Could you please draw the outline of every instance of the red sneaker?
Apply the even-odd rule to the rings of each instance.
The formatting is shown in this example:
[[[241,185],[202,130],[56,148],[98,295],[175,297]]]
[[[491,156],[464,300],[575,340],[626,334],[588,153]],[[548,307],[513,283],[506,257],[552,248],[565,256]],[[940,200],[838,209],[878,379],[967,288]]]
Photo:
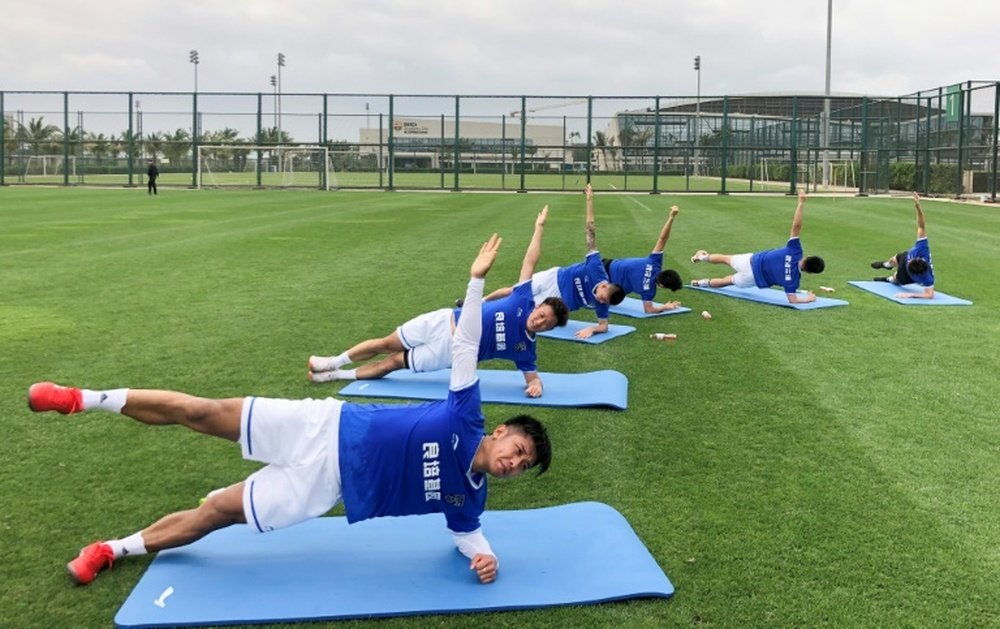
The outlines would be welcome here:
[[[28,394],[28,406],[33,412],[56,411],[63,414],[75,413],[83,410],[82,392],[79,388],[65,387],[49,382],[39,382],[30,386]]]
[[[84,547],[80,552],[79,556],[67,564],[67,569],[71,578],[79,585],[85,585],[91,583],[96,577],[99,572],[112,566],[114,558],[114,554],[110,546],[103,542],[99,541]]]

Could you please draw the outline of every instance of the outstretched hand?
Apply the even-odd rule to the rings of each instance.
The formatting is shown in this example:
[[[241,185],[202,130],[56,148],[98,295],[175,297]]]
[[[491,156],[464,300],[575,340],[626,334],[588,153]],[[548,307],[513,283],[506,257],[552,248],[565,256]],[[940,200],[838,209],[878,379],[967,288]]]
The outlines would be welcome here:
[[[536,217],[535,226],[538,227],[544,226],[547,219],[548,205],[545,205]]]
[[[806,199],[806,191],[804,187],[800,187],[798,190],[798,200],[800,203],[805,201]]]
[[[587,200],[592,200],[593,198],[593,193],[592,186],[589,182],[585,187],[584,189],[585,195]]]
[[[675,206],[671,206],[669,215],[670,217],[674,217],[678,214],[680,210],[679,210],[678,206],[674,205]]]
[[[502,238],[495,233],[482,246],[476,258],[472,263],[470,271],[471,277],[479,279],[484,278],[492,266],[495,260],[502,242]]]

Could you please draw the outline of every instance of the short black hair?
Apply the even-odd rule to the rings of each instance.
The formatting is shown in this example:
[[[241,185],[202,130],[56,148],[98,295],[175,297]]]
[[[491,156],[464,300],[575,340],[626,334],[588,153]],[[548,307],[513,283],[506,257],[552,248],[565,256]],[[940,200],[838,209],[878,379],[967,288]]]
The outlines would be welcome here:
[[[803,263],[803,269],[805,272],[817,274],[823,272],[825,268],[825,262],[820,256],[809,256],[804,258]]]
[[[912,258],[907,264],[907,270],[911,276],[914,275],[919,275],[927,272],[929,266],[926,260],[922,258]]]
[[[551,444],[546,429],[538,420],[531,416],[522,414],[510,418],[503,422],[504,425],[519,431],[533,441],[535,448],[535,463],[532,467],[539,467],[538,475],[546,472],[551,463]]]
[[[543,301],[541,305],[547,305],[551,307],[555,315],[557,322],[557,326],[562,327],[568,324],[569,316],[569,311],[564,301],[558,297],[548,297]]]
[[[667,269],[658,273],[656,280],[656,284],[672,291],[676,291],[683,287],[683,282],[679,273],[675,270],[671,269]]]
[[[619,285],[615,284],[611,284],[611,291],[609,297],[609,301],[610,305],[618,305],[625,299],[626,293],[623,288]]]

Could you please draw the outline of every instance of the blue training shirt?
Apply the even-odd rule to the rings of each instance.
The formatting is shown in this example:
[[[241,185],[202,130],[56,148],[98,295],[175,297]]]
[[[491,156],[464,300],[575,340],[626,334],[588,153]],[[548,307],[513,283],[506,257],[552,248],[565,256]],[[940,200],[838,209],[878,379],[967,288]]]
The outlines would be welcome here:
[[[561,297],[571,312],[585,307],[594,309],[598,319],[607,319],[609,314],[609,305],[597,303],[594,294],[594,290],[600,283],[610,281],[605,269],[599,252],[593,250],[587,254],[583,262],[566,267],[560,267],[557,272],[557,282]]]
[[[662,268],[663,258],[663,252],[654,252],[645,258],[625,258],[612,260],[609,266],[609,280],[613,283],[621,286],[626,293],[637,293],[642,301],[653,301],[657,290],[656,279]]]
[[[482,303],[482,334],[480,338],[478,360],[482,361],[497,358],[511,360],[522,372],[533,372],[537,370],[536,337],[527,331],[527,320],[535,306],[532,294],[533,286],[530,279],[515,286],[511,294],[504,298]],[[455,309],[456,322],[460,321],[461,309]]]
[[[459,533],[472,532],[480,528],[479,518],[485,507],[487,492],[485,475],[471,472],[471,467],[475,453],[484,435],[484,418],[481,411],[479,383],[478,379],[459,391],[450,390],[447,400],[408,405],[346,403],[342,406],[339,433],[339,452],[343,499],[348,522],[352,523],[375,517],[444,513],[449,530]]]
[[[752,254],[751,261],[751,267],[757,288],[767,288],[771,286],[782,286],[787,294],[793,294],[798,290],[800,279],[799,261],[803,258],[803,251],[798,237],[793,237],[788,240],[784,248],[761,251]]]
[[[928,265],[928,269],[925,273],[915,275],[907,272],[915,283],[925,287],[930,287],[934,285],[934,280],[933,269],[928,241],[926,237],[917,239],[914,246],[907,253],[907,265],[913,258],[921,258],[927,261]]]

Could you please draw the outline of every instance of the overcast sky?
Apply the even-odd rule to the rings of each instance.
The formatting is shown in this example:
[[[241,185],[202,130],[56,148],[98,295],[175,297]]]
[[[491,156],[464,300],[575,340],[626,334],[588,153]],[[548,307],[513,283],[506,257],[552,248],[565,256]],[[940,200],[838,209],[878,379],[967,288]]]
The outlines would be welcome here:
[[[200,51],[199,91],[269,92],[279,50],[287,56],[282,78],[284,92],[455,94],[693,95],[697,86],[691,58],[702,56],[701,94],[708,95],[787,91],[820,93],[824,90],[827,0],[412,0],[128,0],[5,0],[0,16],[0,90],[192,91],[195,74],[188,58],[191,48]],[[996,0],[833,0],[832,92],[899,95],[967,80],[1000,80],[1000,3]]]

